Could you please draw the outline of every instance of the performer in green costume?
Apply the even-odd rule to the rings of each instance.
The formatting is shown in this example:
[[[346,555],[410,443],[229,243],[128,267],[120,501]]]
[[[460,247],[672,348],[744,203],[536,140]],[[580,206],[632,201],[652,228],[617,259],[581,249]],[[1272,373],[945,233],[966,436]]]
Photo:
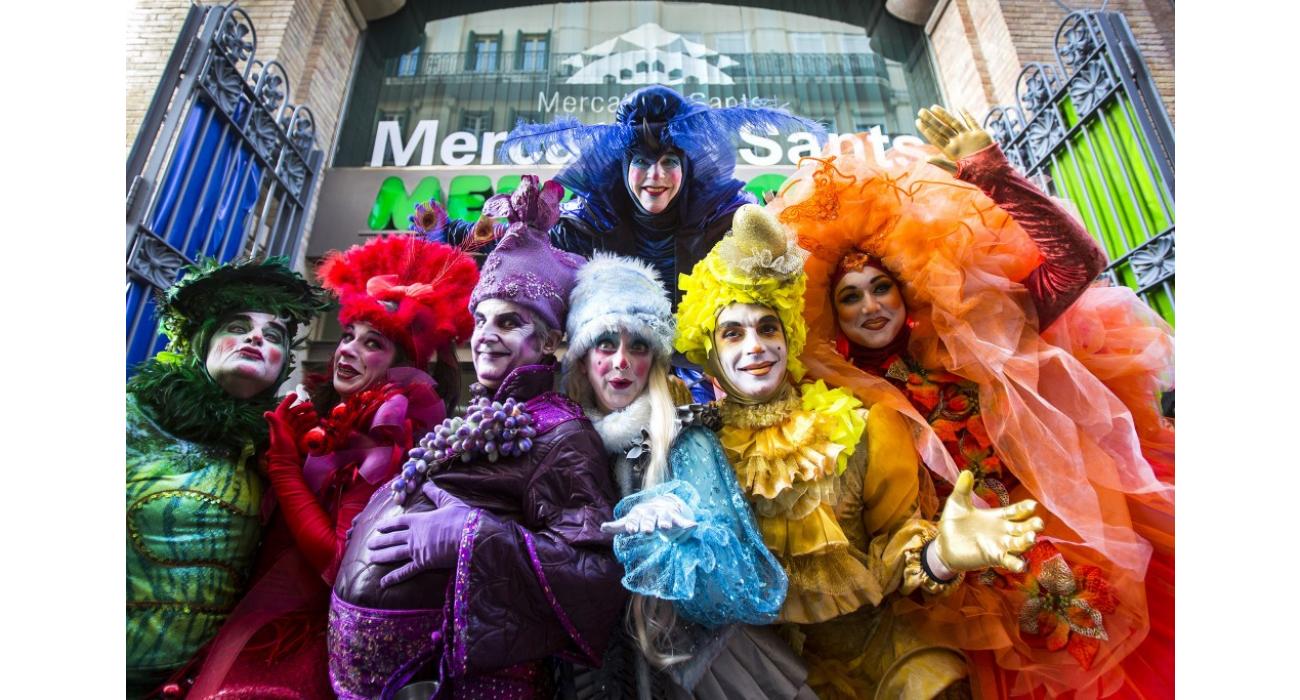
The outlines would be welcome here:
[[[267,428],[261,414],[276,407],[275,391],[291,371],[291,350],[297,330],[330,305],[325,292],[290,270],[284,257],[223,264],[210,261],[189,268],[185,276],[165,293],[159,308],[162,330],[170,338],[167,349],[144,363],[127,385],[126,425],[127,638],[127,696],[145,695],[169,677],[211,639],[242,594],[260,540],[263,479],[250,457],[266,442]]]

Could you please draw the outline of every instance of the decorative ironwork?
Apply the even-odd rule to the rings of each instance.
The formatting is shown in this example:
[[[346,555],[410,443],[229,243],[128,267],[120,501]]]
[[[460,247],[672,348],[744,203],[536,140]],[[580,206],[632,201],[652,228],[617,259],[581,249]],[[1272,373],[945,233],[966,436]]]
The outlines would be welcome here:
[[[1022,146],[1011,146],[1018,136],[1023,133],[1026,127],[1023,115],[1017,107],[996,107],[987,114],[983,123],[984,128],[990,132],[996,142],[1003,145],[1003,149],[1010,163],[1015,167],[1023,170],[1026,166],[1026,159],[1022,154]]]
[[[262,155],[267,162],[273,162],[278,157],[284,135],[275,117],[287,105],[288,80],[284,73],[284,66],[273,60],[257,66],[258,71],[252,91],[255,103],[249,122],[248,135],[258,153]]]
[[[256,83],[253,91],[259,104],[269,112],[276,112],[284,104],[288,88],[288,80],[284,73],[284,68],[276,61],[272,60],[263,65],[259,74],[256,78]],[[273,68],[278,70],[272,72]]]
[[[166,289],[176,280],[180,270],[187,262],[186,258],[162,241],[152,235],[144,234],[139,238],[133,254],[126,265],[128,270],[158,289]]]
[[[310,109],[292,104],[288,75],[278,62],[257,60],[257,32],[246,12],[236,6],[209,6],[192,4],[127,161],[128,200],[126,209],[127,329],[127,367],[134,367],[160,346],[153,321],[152,291],[172,285],[182,265],[207,255],[225,261],[253,250],[296,256],[322,157],[316,145],[316,123]]]
[[[253,110],[249,123],[248,137],[259,154],[268,162],[273,162],[278,155],[281,132],[273,117],[263,108],[258,107]]]
[[[1029,163],[1034,164],[1045,158],[1049,153],[1064,137],[1064,130],[1054,110],[1044,110],[1031,122],[1025,132],[1029,151]]]
[[[1098,45],[1088,21],[1087,15],[1078,11],[1069,15],[1059,27],[1055,40],[1055,51],[1066,75],[1074,74]]]
[[[297,106],[285,126],[285,132],[290,142],[303,153],[308,152],[315,141],[316,133],[316,127],[313,113],[305,106]]]
[[[1080,115],[1088,113],[1103,100],[1109,91],[1114,87],[1115,83],[1111,77],[1108,68],[1101,62],[1092,62],[1077,73],[1070,83],[1069,95]]]
[[[1147,288],[1173,276],[1175,271],[1175,241],[1172,233],[1153,239],[1134,251],[1130,258],[1130,264],[1137,279],[1136,283],[1139,288]]]
[[[1033,63],[1023,68],[1017,82],[1017,97],[1021,111],[1026,114],[1035,115],[1041,110],[1050,105],[1053,93],[1059,84],[1055,68],[1043,64]]]
[[[290,191],[297,195],[299,194],[306,177],[308,169],[305,163],[295,154],[290,153],[286,155],[280,167],[280,173]]]
[[[246,88],[244,77],[230,62],[219,56],[215,56],[208,63],[208,69],[203,78],[203,84],[221,109],[228,114],[233,114],[241,99]]]
[[[1111,12],[1076,11],[1067,16],[1058,29],[1055,40],[1056,64],[1031,63],[1024,66],[1016,82],[1016,106],[996,106],[984,117],[984,126],[1006,154],[1010,163],[1051,194],[1074,200],[1086,226],[1104,244],[1112,263],[1100,277],[1131,286],[1172,321],[1175,262],[1173,203],[1173,130],[1160,97],[1122,14]]]
[[[215,46],[227,55],[230,61],[234,64],[251,59],[255,55],[256,45],[256,31],[246,12],[236,7],[231,7],[225,14],[214,39]]]

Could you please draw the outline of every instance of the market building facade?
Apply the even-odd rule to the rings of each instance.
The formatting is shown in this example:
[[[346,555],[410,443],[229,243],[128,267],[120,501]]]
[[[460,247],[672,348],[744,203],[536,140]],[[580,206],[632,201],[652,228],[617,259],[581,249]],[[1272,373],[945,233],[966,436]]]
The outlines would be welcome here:
[[[964,106],[978,116],[1015,103],[1025,89],[1022,66],[1055,59],[1069,15],[1061,3],[1029,0],[818,1],[768,0],[766,2],[575,1],[538,4],[497,0],[434,2],[430,0],[243,0],[228,32],[218,27],[213,42],[249,47],[244,74],[252,103],[267,93],[258,76],[273,63],[283,103],[294,106],[299,137],[310,120],[312,146],[301,151],[303,182],[281,177],[287,192],[273,207],[274,186],[247,187],[248,215],[224,222],[234,233],[220,253],[290,252],[306,268],[327,251],[404,227],[417,202],[443,201],[452,216],[474,220],[487,196],[512,189],[521,173],[554,174],[569,154],[499,153],[505,134],[518,122],[548,122],[560,117],[607,122],[627,92],[656,82],[713,105],[772,104],[821,122],[827,131],[876,152],[919,143],[912,122],[918,108],[937,103]],[[127,147],[145,153],[177,151],[173,142],[153,142],[160,120],[149,116],[169,70],[185,77],[177,58],[187,22],[197,22],[188,2],[141,0],[129,20]],[[154,287],[170,272],[152,258],[141,263],[134,234],[172,262],[208,252],[151,229],[165,196],[166,165],[158,173],[133,176],[128,166],[128,273],[151,279]],[[1159,106],[1172,117],[1173,107],[1173,5],[1168,0],[1126,0],[1107,4],[1108,11],[1122,12],[1145,59]],[[738,177],[757,195],[773,190],[791,173],[798,158],[815,153],[811,134],[747,134],[737,144]],[[147,280],[135,279],[140,290],[130,361],[147,354]],[[327,326],[315,329],[308,361],[320,361],[338,330]],[[282,148],[262,168],[281,175]],[[1172,215],[1166,233],[1172,248]]]

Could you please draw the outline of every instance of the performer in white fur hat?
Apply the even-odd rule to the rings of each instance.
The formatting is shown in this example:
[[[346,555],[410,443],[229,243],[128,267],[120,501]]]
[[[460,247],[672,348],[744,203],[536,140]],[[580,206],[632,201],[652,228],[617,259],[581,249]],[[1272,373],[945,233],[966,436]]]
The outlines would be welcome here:
[[[785,597],[786,576],[765,546],[722,448],[699,408],[675,407],[690,400],[687,391],[669,375],[675,325],[669,300],[654,268],[635,259],[597,253],[578,273],[566,326],[570,345],[564,359],[564,386],[591,418],[612,460],[622,500],[615,509],[615,520],[601,527],[615,534],[614,552],[626,569],[623,585],[634,594],[627,610],[631,634],[611,643],[602,670],[578,675],[581,685],[594,685],[604,694],[659,697],[794,696],[804,685],[804,670],[789,648],[767,630],[739,624],[763,625],[773,620]],[[769,667],[760,673],[734,661],[738,658],[765,658]]]

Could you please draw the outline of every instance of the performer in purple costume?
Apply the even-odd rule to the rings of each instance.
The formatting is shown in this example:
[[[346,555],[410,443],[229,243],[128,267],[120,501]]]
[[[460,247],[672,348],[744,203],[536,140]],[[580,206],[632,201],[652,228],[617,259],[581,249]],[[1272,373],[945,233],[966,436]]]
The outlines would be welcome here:
[[[612,536],[601,532],[599,524],[611,520],[615,497],[601,440],[576,404],[552,390],[556,365],[553,355],[564,327],[568,298],[581,258],[550,247],[545,232],[556,221],[562,188],[552,181],[539,189],[536,177],[527,176],[513,195],[491,198],[484,210],[511,223],[508,231],[487,260],[470,302],[476,320],[471,346],[478,380],[466,416],[450,419],[420,442],[400,475],[376,495],[356,519],[339,569],[330,611],[330,676],[340,698],[387,698],[412,680],[435,679],[438,698],[537,698],[552,692],[544,658],[553,655],[597,664],[625,603],[621,568],[610,549]]]

